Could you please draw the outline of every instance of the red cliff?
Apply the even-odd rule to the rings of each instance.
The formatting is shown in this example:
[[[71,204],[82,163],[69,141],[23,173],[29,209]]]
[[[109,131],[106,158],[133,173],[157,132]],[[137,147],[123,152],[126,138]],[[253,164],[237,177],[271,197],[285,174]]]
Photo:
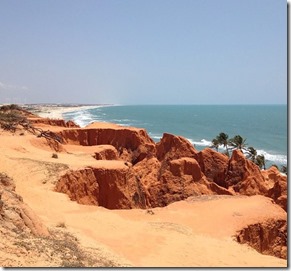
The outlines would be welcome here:
[[[80,127],[80,126],[76,124],[72,121],[70,120],[66,122],[65,120],[61,119],[57,119],[43,118],[35,117],[32,117],[28,118],[31,123],[36,124],[44,124],[52,126],[66,127],[71,128],[76,128]]]
[[[286,211],[287,211],[287,176],[280,173],[278,169],[273,166],[268,169],[263,171],[262,170],[263,177],[264,175],[265,180],[269,182],[271,187],[266,195],[271,198]]]
[[[128,209],[133,207],[133,200],[131,196],[130,185],[127,181],[128,167],[122,162],[115,161],[114,166],[105,163],[108,161],[100,161],[101,163],[99,167],[90,167],[78,170],[68,172],[60,178],[55,188],[56,191],[68,194],[71,200],[74,200],[81,204],[96,205],[102,206],[109,209]]]
[[[76,144],[85,146],[100,145],[111,145],[115,147],[119,153],[120,157],[124,158],[130,162],[136,163],[148,156],[155,155],[155,145],[152,139],[149,137],[144,129],[132,128],[126,128],[119,126],[115,127],[109,128],[93,128],[71,129],[65,129],[58,133],[62,137],[64,142],[68,144]]]
[[[4,228],[6,232],[7,231],[17,233],[31,233],[37,236],[48,236],[50,235],[48,230],[28,205],[24,203],[22,197],[16,194],[14,181],[6,175],[0,172],[0,230]]]
[[[157,156],[158,160],[166,160],[177,159],[183,157],[194,157],[197,153],[197,151],[191,143],[186,139],[180,136],[176,136],[171,134],[165,133],[164,133],[162,138],[160,142],[158,142],[156,146],[157,152]]]
[[[259,194],[271,197],[284,208],[286,204],[286,182],[274,170],[264,173],[253,163],[245,157],[241,151],[234,150],[230,159],[225,155],[208,148],[198,152],[190,142],[182,137],[165,133],[160,141],[156,145],[143,129],[105,124],[95,124],[82,129],[64,129],[58,133],[67,144],[78,144],[86,146],[96,145],[101,147],[92,155],[98,160],[111,160],[119,167],[113,168],[106,161],[102,164],[98,163],[93,167],[69,172],[60,179],[56,187],[56,191],[67,193],[71,199],[83,204],[96,204],[110,209],[121,208],[143,208],[165,206],[175,201],[182,200],[190,196],[209,194],[221,194],[232,195],[236,193],[246,195],[252,195]]]
[[[265,194],[268,190],[268,185],[263,176],[259,167],[245,157],[243,153],[239,150],[233,150],[231,158],[229,162],[224,183],[229,187],[232,187],[237,192],[241,194],[248,195]]]
[[[199,152],[196,157],[202,171],[209,181],[212,181],[219,185],[223,187],[228,187],[228,186],[225,182],[225,176],[228,166],[229,159],[226,155],[213,150],[209,148],[205,148],[205,149]]]

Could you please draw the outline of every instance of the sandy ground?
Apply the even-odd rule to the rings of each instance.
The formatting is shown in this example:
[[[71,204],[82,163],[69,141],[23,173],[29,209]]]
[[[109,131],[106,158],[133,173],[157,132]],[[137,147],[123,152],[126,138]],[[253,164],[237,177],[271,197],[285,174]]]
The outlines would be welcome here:
[[[92,159],[93,147],[65,146],[68,153],[64,152],[58,154],[58,159],[52,158],[52,151],[45,147],[43,140],[27,133],[22,136],[17,133],[13,136],[2,131],[0,146],[0,171],[5,172],[16,181],[16,190],[47,226],[54,226],[60,223],[64,223],[69,231],[74,233],[84,247],[97,248],[110,258],[126,266],[145,267],[286,267],[288,261],[271,256],[263,255],[246,245],[239,244],[234,240],[233,235],[248,224],[261,221],[275,214],[284,217],[278,211],[277,205],[272,204],[270,199],[260,196],[247,197],[211,196],[197,197],[174,203],[164,208],[155,208],[150,211],[137,209],[131,210],[108,210],[102,207],[80,205],[75,202],[70,201],[66,195],[54,192],[53,188],[59,175],[69,169],[74,169],[105,162]],[[114,163],[106,161],[113,167]]]

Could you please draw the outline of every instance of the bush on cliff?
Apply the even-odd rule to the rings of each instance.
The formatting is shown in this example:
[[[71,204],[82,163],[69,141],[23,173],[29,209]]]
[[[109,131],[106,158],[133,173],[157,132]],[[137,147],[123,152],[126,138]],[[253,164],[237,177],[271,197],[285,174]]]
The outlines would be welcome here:
[[[4,105],[0,107],[0,111],[2,112],[14,110],[19,110],[17,111],[21,110],[21,107],[15,104],[11,104],[9,105]]]
[[[2,129],[11,131],[15,132],[16,128],[18,124],[24,121],[26,121],[26,117],[24,117],[21,113],[21,108],[18,106],[13,104],[11,105],[5,105],[0,107],[0,125]]]

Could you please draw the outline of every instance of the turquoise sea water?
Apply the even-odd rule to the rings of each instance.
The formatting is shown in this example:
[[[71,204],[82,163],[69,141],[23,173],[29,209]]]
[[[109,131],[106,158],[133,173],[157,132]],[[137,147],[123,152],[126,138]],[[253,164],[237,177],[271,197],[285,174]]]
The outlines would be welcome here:
[[[85,110],[81,110],[64,114],[63,117],[67,120],[71,119],[83,127],[93,121],[105,121],[127,126],[131,126],[145,128],[154,141],[158,142],[164,132],[175,134],[186,138],[195,145],[196,149],[201,150],[211,144],[212,139],[221,132],[227,133],[230,138],[238,134],[247,139],[248,146],[252,146],[257,150],[259,154],[264,154],[267,164],[287,165],[287,105],[141,105],[135,106],[106,106]]]

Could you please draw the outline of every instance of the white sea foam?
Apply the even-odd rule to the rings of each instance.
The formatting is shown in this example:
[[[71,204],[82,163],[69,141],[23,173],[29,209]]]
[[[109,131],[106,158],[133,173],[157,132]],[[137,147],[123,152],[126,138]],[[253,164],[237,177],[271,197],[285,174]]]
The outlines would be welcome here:
[[[282,165],[287,164],[287,157],[286,155],[270,153],[264,150],[257,150],[257,155],[264,155],[266,162],[277,164],[277,163]],[[212,142],[205,139],[201,139],[200,141],[194,141],[193,139],[189,138],[187,138],[188,141],[195,146],[206,147],[211,147],[212,143]],[[220,152],[224,152],[225,151],[225,147],[223,145],[219,145],[218,149]],[[230,146],[228,146],[230,153],[233,148]],[[248,152],[244,150],[242,150],[244,154],[247,154]]]
[[[160,141],[162,137],[162,134],[155,134],[151,132],[149,132],[149,136],[156,142]]]
[[[127,119],[113,119],[112,121],[115,123],[119,123],[117,124],[123,123],[127,125],[131,125],[130,121],[131,123],[131,120]]]
[[[40,112],[37,114],[41,117],[55,119],[62,119],[64,114],[69,113],[74,113],[77,115],[79,115],[87,111],[84,110],[99,108],[100,107],[105,107],[102,105],[93,105],[91,106],[74,106],[70,107],[66,106],[39,106],[41,112]]]
[[[133,126],[129,123],[124,123],[120,122],[119,124],[118,122],[118,125],[128,127]]]
[[[285,155],[277,154],[273,154],[269,153],[264,150],[257,150],[257,154],[260,155],[264,155],[266,161],[270,161],[276,163],[283,164],[287,164],[287,156]]]
[[[63,117],[68,120],[69,119],[73,120],[73,121],[81,127],[84,127],[89,124],[93,122],[104,122],[103,118],[100,116],[93,114],[88,110],[91,109],[96,109],[104,107],[113,106],[115,105],[98,105],[96,106],[84,106],[68,108],[69,109],[63,112],[62,113],[62,117]],[[107,114],[103,113],[101,114],[104,116]],[[65,114],[69,113],[69,116]]]
[[[80,127],[84,127],[90,123],[94,121],[99,121],[97,117],[91,114],[88,110],[84,109],[76,111],[75,111],[71,113],[69,118],[73,120],[76,124],[80,125]],[[67,118],[68,118],[68,116],[64,116]]]
[[[198,146],[202,146],[209,147],[213,144],[211,142],[205,139],[201,139],[200,141],[195,141],[191,139],[187,138],[187,140],[191,142],[191,144]]]
[[[152,136],[150,137],[157,140],[161,140],[162,136]]]

